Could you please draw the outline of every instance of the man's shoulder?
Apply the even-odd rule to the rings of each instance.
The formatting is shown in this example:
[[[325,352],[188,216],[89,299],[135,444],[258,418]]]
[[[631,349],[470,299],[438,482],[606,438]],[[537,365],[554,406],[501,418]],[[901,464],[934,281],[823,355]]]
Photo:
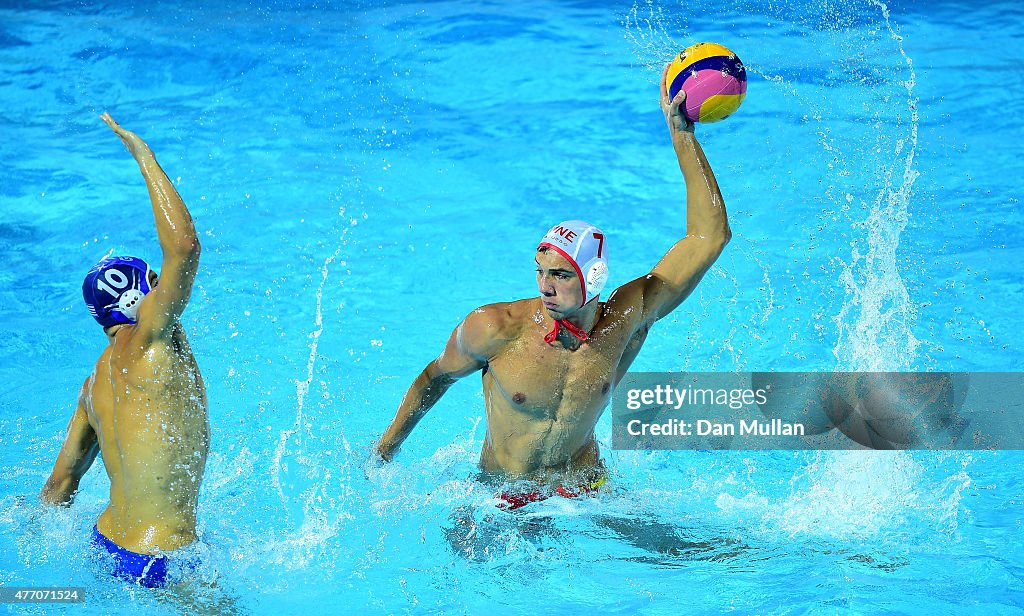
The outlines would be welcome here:
[[[623,284],[612,292],[605,303],[606,313],[613,313],[632,314],[642,308],[645,290],[657,282],[652,274],[647,274]]]
[[[506,302],[498,302],[484,305],[479,307],[470,313],[466,318],[480,321],[486,321],[494,323],[514,323],[522,320],[538,309],[539,303],[534,297]]]
[[[176,319],[167,330],[156,333],[143,322],[124,324],[114,335],[113,340],[109,347],[116,355],[129,350],[135,350],[143,352],[149,352],[153,349],[161,349],[174,350],[182,346],[182,342],[188,346],[188,337],[180,321]]]
[[[519,336],[525,325],[529,323],[533,313],[537,312],[537,301],[532,298],[507,302],[499,302],[481,306],[471,312],[464,320],[460,326],[460,335],[468,341],[483,342],[493,342],[508,341]]]
[[[150,379],[154,373],[178,366],[180,361],[191,357],[191,349],[186,333],[179,323],[175,323],[165,335],[151,336],[152,332],[135,324],[125,326],[115,334],[114,339],[101,356],[100,362],[114,366],[122,374],[131,380]]]

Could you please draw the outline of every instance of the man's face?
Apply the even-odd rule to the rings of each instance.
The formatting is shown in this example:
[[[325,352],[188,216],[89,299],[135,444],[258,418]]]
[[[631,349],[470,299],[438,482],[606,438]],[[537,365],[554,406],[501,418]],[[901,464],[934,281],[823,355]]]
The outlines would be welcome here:
[[[543,304],[553,318],[563,319],[578,309],[583,303],[581,283],[571,262],[554,250],[538,250],[535,257],[537,268],[537,282]]]

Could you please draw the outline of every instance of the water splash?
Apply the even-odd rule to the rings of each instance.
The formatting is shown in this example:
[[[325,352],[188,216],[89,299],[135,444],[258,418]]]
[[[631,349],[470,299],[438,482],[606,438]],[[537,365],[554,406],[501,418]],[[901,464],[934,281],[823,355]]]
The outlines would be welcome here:
[[[869,1],[882,12],[891,40],[895,42],[910,75],[902,84],[906,91],[908,108],[910,112],[910,135],[896,141],[892,164],[885,170],[883,186],[877,195],[866,220],[858,226],[867,230],[866,247],[862,251],[858,242],[854,242],[849,262],[844,265],[840,278],[849,297],[836,318],[839,334],[834,353],[841,369],[855,371],[888,371],[909,370],[913,365],[920,342],[913,334],[917,311],[900,274],[897,255],[901,235],[909,219],[908,209],[914,183],[919,174],[914,165],[918,142],[919,115],[914,90],[916,78],[912,60],[905,52],[902,38],[893,24],[888,7],[878,0]]]
[[[805,316],[822,346],[800,360],[808,367],[849,370],[899,370],[914,366],[921,343],[913,334],[919,314],[903,277],[909,264],[898,254],[901,236],[909,222],[909,206],[918,172],[915,166],[918,142],[918,101],[914,92],[916,72],[887,6],[880,0],[844,5],[822,4],[819,11],[800,11],[794,4],[735,1],[728,9],[698,0],[663,3],[649,0],[635,2],[622,21],[637,63],[655,81],[665,60],[689,43],[725,36],[738,50],[750,49],[749,57],[743,54],[750,78],[764,80],[750,88],[764,114],[783,113],[786,121],[776,127],[789,136],[766,140],[765,155],[799,155],[799,161],[765,171],[774,177],[775,188],[789,190],[801,209],[793,220],[797,234],[785,256],[776,255],[764,270],[763,286],[779,290],[777,306],[760,304],[761,315],[729,310],[730,327],[744,320],[754,330],[769,312],[792,323],[794,339],[806,339]],[[744,37],[746,30],[771,29],[782,36],[778,53],[766,55]],[[726,254],[724,260],[743,258],[732,266],[739,272],[752,267],[749,247],[742,255]],[[736,281],[737,293],[730,303],[752,305],[742,295],[754,280]],[[718,23],[710,15],[733,15],[734,23]],[[739,360],[743,349],[727,349],[725,354]],[[850,254],[839,256],[834,247],[850,245]],[[822,204],[813,221],[809,219],[814,202]],[[807,46],[817,47],[821,53],[807,57]],[[732,183],[738,192],[745,186],[740,177]],[[805,179],[786,186],[802,170]]]
[[[314,485],[303,492],[304,524],[309,522],[310,507],[318,497],[322,498],[323,489],[331,477],[331,471],[321,464],[319,458],[324,452],[315,452],[309,456],[303,455],[301,430],[309,430],[304,413],[306,399],[313,381],[318,354],[319,340],[324,331],[323,316],[323,292],[329,276],[330,267],[338,258],[345,243],[348,232],[359,223],[356,219],[350,219],[350,225],[343,229],[333,253],[326,258],[320,268],[320,279],[315,295],[315,305],[314,328],[309,335],[310,340],[305,379],[295,381],[296,391],[296,413],[291,427],[281,431],[272,460],[272,483],[282,503],[287,505],[289,498],[285,492],[281,478],[282,472],[288,472],[288,463],[284,461],[286,455],[293,457],[295,464],[307,467],[307,475],[312,476],[319,467],[323,473],[323,479],[319,486]],[[344,434],[339,433],[340,442],[346,453],[350,453],[350,446]],[[339,216],[344,216],[344,207],[339,211]],[[320,518],[323,512],[318,512],[315,517]],[[294,443],[289,451],[289,442]],[[345,461],[350,458],[346,454]]]
[[[632,49],[640,64],[645,68],[647,73],[660,74],[665,62],[665,58],[670,58],[676,46],[667,32],[664,25],[667,21],[662,5],[651,0],[646,0],[642,7],[638,2],[634,4],[623,20],[626,32],[625,36],[632,44]]]
[[[770,508],[766,520],[791,537],[800,536],[819,536],[858,541],[875,541],[881,536],[898,536],[903,529],[919,527],[920,519],[908,524],[908,517],[925,517],[940,509],[944,515],[959,510],[960,489],[954,489],[950,499],[929,487],[923,492],[922,487],[932,483],[924,476],[927,469],[908,452],[881,452],[866,456],[861,452],[833,452],[826,457],[821,457],[803,471],[810,483],[807,487],[794,492]],[[959,487],[961,482],[955,476],[945,481],[952,481]]]
[[[880,0],[836,7],[832,15],[799,13],[794,5],[774,4],[751,6],[740,0],[726,14],[744,14],[735,19],[787,30],[792,47],[770,57],[752,52],[747,65],[748,75],[764,80],[752,88],[766,114],[781,112],[790,128],[789,141],[767,139],[768,152],[791,146],[801,159],[767,171],[777,186],[784,186],[795,166],[809,169],[802,183],[794,181],[793,195],[807,207],[816,201],[822,204],[816,220],[795,219],[794,239],[783,258],[776,252],[760,260],[756,235],[731,258],[744,260],[737,267],[761,273],[759,286],[752,277],[724,277],[735,285],[733,302],[729,302],[728,328],[745,323],[751,345],[763,355],[795,356],[802,350],[778,349],[756,335],[769,321],[795,320],[793,304],[810,295],[811,324],[822,339],[822,366],[851,370],[905,370],[914,367],[921,342],[914,335],[918,309],[908,291],[899,250],[901,237],[908,224],[917,170],[919,113],[914,65],[888,7]],[[761,518],[768,534],[868,541],[881,537],[896,541],[907,532],[947,532],[957,527],[962,492],[970,483],[968,458],[958,458],[935,474],[928,471],[936,456],[909,453],[821,452],[798,461],[788,489],[761,476],[742,482],[740,491],[729,486],[736,469],[728,465],[706,487],[720,512]],[[729,25],[685,17],[711,14],[700,0],[664,4],[639,0],[623,21],[637,61],[654,79],[663,62],[685,45],[703,39]],[[742,350],[725,345],[709,364],[713,369],[723,354],[742,364]],[[808,58],[798,54],[811,43],[821,47],[820,57]],[[742,45],[743,27],[735,27],[728,37]],[[807,337],[807,326],[792,326],[792,336]],[[849,245],[849,257],[833,251]],[[746,296],[769,295],[766,303]],[[749,312],[732,306],[745,301]]]

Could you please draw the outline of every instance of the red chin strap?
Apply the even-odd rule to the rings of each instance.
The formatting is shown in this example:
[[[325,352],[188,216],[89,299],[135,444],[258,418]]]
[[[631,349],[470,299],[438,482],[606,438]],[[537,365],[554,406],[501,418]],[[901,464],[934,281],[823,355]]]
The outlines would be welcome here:
[[[587,341],[589,338],[588,334],[580,328],[566,320],[555,319],[553,330],[544,336],[545,343],[551,344],[556,340],[561,327],[563,327],[579,340],[581,341]]]

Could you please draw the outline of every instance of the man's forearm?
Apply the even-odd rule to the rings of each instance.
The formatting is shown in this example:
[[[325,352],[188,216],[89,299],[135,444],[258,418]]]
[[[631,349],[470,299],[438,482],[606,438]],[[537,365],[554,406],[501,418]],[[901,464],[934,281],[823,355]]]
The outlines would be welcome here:
[[[158,238],[164,253],[189,254],[198,250],[199,242],[191,215],[173,184],[157,161],[155,155],[147,148],[146,152],[139,154],[136,158],[148,189],[153,209]]]
[[[436,403],[456,380],[445,374],[429,377],[430,367],[428,366],[413,382],[402,401],[395,418],[378,443],[377,452],[385,460],[390,461],[399,448],[422,418]]]
[[[672,143],[686,184],[687,192],[686,218],[687,222],[687,236],[691,236],[728,241],[730,234],[724,200],[713,171],[699,143],[691,131],[673,130],[672,135]]]
[[[159,164],[153,151],[139,135],[122,127],[107,113],[103,113],[100,117],[117,135],[136,161],[146,182],[154,214],[158,238],[165,258],[172,257],[179,261],[185,260],[197,263],[200,250],[199,242],[190,214],[176,189]]]
[[[55,478],[51,476],[44,486],[40,494],[40,498],[43,503],[56,506],[70,506],[73,502],[75,493],[77,492],[79,481],[71,477]]]

